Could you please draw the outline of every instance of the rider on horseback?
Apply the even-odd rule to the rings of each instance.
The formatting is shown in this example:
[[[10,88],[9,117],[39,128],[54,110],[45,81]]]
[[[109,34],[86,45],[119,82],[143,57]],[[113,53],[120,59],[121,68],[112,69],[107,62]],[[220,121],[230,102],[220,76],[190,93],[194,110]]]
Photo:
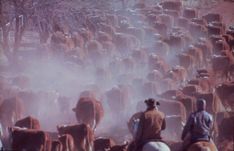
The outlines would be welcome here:
[[[183,150],[185,150],[192,144],[199,141],[205,141],[209,142],[212,141],[211,138],[211,132],[213,125],[213,120],[212,115],[207,112],[206,111],[206,101],[203,99],[198,99],[197,102],[197,111],[193,113],[191,113],[185,126],[182,133],[182,137],[181,137],[184,142],[183,145]]]
[[[146,111],[143,112],[141,116],[135,138],[135,149],[137,150],[141,150],[141,149],[144,145],[145,144],[150,141],[162,141],[161,134],[161,130],[164,130],[166,127],[165,117],[164,113],[160,112],[157,107],[156,105],[159,105],[159,102],[152,98],[150,98],[146,100],[145,101],[147,107]]]

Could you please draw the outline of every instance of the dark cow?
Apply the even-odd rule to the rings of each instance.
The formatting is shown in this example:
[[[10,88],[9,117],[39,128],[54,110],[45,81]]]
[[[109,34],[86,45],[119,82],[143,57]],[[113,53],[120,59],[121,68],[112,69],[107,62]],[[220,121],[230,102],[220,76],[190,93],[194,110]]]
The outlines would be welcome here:
[[[225,40],[219,40],[215,42],[213,50],[214,54],[218,55],[222,55],[224,51],[226,55],[227,54],[228,54],[229,51],[230,53],[230,48],[228,44]]]
[[[33,130],[17,128],[13,127],[14,128],[9,128],[9,132],[12,139],[12,141],[11,146],[12,150],[27,150],[42,151],[46,151],[46,143],[48,138],[47,137],[46,133],[42,131],[38,130]]]
[[[207,28],[208,30],[208,35],[222,35],[224,31],[223,31],[221,27],[216,26],[212,24],[208,24]]]
[[[25,128],[39,130],[40,130],[40,125],[39,120],[33,117],[29,116],[27,117],[26,117],[17,121],[16,120],[15,126],[23,128]]]
[[[233,137],[234,132],[234,128],[233,130],[234,124],[234,116],[232,116],[228,118],[224,118],[219,126],[219,140],[223,140],[227,139],[230,140],[234,140],[234,135]]]
[[[104,111],[101,102],[95,99],[96,98],[87,97],[83,97],[78,100],[78,101],[75,108],[73,108],[74,113],[75,111],[76,117],[78,122],[83,123],[90,125],[94,130],[96,127],[100,122],[104,115]]]
[[[95,138],[94,145],[94,151],[105,151],[110,149],[117,144],[110,138],[97,138],[96,140]]]
[[[182,4],[180,1],[165,1],[159,4],[163,7],[161,8],[165,9],[173,10],[180,11],[181,10]]]
[[[190,19],[192,18],[196,18],[198,15],[198,14],[197,10],[190,8],[185,8],[183,11],[183,17]]]
[[[209,13],[206,15],[202,16],[202,18],[204,18],[208,23],[213,21],[222,22],[222,16],[220,14],[214,13]]]
[[[73,137],[69,134],[64,134],[60,136],[59,136],[58,140],[59,138],[59,140],[62,144],[62,151],[74,151],[75,150],[74,141]]]
[[[126,143],[122,145],[116,145],[112,147],[111,147],[110,151],[127,151],[128,149],[128,143]]]
[[[94,135],[92,129],[88,126],[84,124],[79,124],[81,125],[75,125],[61,126],[57,126],[58,131],[60,135],[66,134],[70,134],[73,137],[75,146],[75,150],[88,151],[93,148]]]

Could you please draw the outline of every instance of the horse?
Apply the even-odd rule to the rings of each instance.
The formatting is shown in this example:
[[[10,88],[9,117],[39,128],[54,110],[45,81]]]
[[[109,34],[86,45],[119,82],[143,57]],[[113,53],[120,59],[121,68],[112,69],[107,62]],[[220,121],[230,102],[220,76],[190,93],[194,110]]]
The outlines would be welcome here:
[[[213,144],[215,143],[203,141],[198,141],[200,142],[193,143],[188,149],[188,151],[218,151],[215,145]]]
[[[169,147],[166,143],[159,141],[153,140],[148,142],[143,145],[142,151],[171,151]],[[132,134],[133,138],[135,138],[137,132],[141,114],[144,114],[141,112],[137,112],[139,113],[135,113],[130,119],[127,124],[128,124],[128,127],[131,134]],[[129,151],[133,150],[131,149],[129,149]]]

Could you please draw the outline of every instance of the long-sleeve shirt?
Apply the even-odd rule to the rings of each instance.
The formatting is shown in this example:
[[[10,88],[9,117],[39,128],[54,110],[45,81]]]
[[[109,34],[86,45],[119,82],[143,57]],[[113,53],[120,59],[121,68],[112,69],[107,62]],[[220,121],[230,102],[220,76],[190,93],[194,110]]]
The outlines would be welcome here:
[[[189,132],[190,132],[191,136],[191,141],[194,141],[205,140],[209,141],[210,137],[210,133],[213,125],[213,122],[212,115],[207,112],[204,110],[200,111],[198,111],[193,113],[190,115],[182,133],[182,140],[184,140],[184,139]]]
[[[165,115],[161,112],[155,109],[150,109],[152,110],[148,110],[143,113],[140,119],[139,125],[136,136],[135,141],[138,142],[143,142],[152,139],[161,139],[160,132],[166,128]]]

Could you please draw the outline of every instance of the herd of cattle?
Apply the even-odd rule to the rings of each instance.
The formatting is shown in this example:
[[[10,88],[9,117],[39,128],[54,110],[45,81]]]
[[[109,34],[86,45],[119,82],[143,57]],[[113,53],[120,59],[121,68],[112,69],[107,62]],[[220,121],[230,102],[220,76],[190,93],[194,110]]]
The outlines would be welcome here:
[[[220,151],[233,151],[234,141],[234,52],[234,28],[224,25],[221,14],[209,13],[201,17],[196,9],[183,7],[181,1],[167,1],[151,5],[140,2],[131,7],[124,10],[104,10],[100,8],[90,9],[82,9],[83,13],[78,17],[83,19],[82,25],[77,25],[78,29],[74,32],[70,32],[69,26],[55,25],[47,43],[43,45],[40,55],[49,58],[58,58],[64,62],[69,62],[68,66],[77,65],[86,73],[92,74],[95,78],[94,84],[81,84],[80,88],[75,96],[66,96],[63,92],[51,91],[35,91],[30,88],[30,79],[27,75],[10,77],[0,76],[0,108],[1,140],[5,149],[39,151],[86,151],[95,150],[126,151],[128,144],[121,144],[125,140],[131,141],[131,117],[135,112],[145,111],[144,99],[151,97],[156,98],[160,103],[159,109],[166,114],[166,129],[163,135],[173,151],[178,151],[181,143],[180,136],[188,115],[195,110],[196,99],[203,98],[207,101],[207,109],[214,117],[214,129],[212,134],[216,144]],[[47,130],[40,124],[50,126],[57,124],[57,132]],[[77,121],[72,118],[76,117]]]

